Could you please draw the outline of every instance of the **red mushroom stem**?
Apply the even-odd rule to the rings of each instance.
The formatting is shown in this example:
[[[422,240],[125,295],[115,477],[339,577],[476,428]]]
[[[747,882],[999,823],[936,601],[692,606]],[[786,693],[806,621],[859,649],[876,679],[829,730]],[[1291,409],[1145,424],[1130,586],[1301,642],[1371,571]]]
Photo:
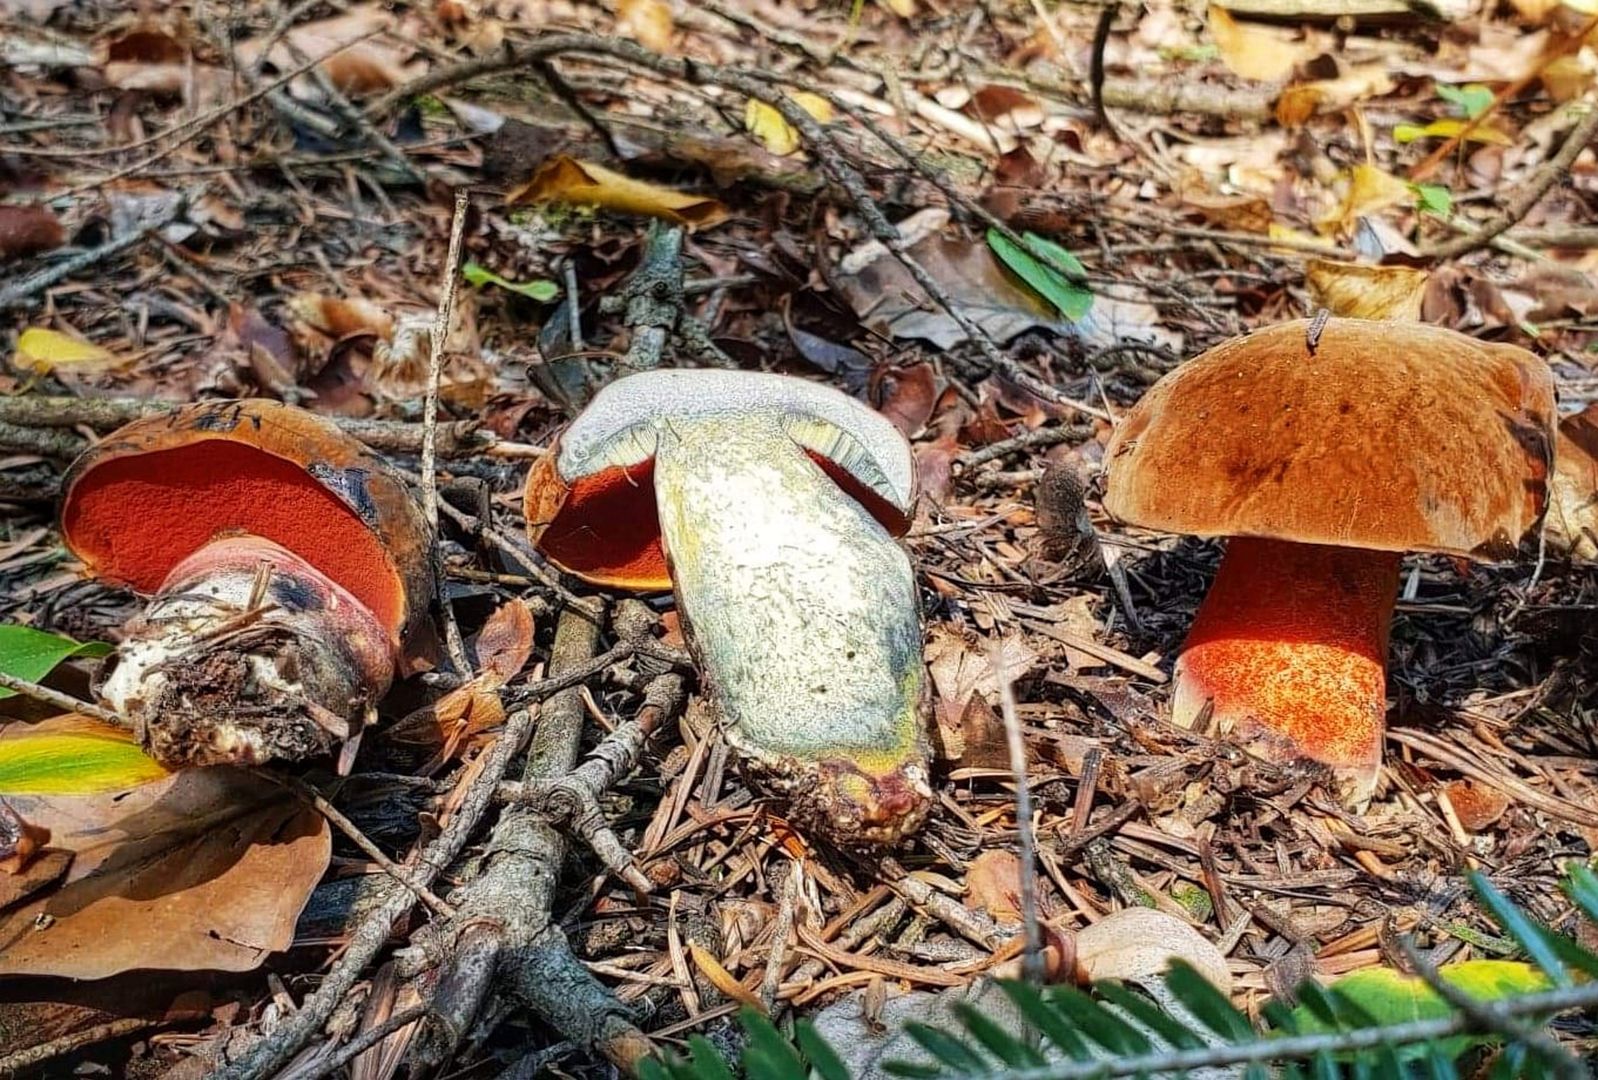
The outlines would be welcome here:
[[[1213,726],[1257,747],[1270,760],[1308,759],[1331,767],[1351,801],[1363,805],[1373,793],[1380,765],[1386,705],[1385,667],[1390,621],[1397,593],[1401,557],[1397,553],[1239,537],[1231,539],[1214,583],[1200,609],[1177,664],[1173,716],[1178,725],[1193,727],[1207,704],[1213,706]]]

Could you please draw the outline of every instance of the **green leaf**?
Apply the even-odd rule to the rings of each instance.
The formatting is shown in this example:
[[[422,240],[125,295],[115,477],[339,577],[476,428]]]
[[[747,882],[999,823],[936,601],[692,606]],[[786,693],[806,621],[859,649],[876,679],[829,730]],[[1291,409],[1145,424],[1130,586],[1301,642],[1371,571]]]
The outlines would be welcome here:
[[[1030,984],[1015,980],[1000,980],[999,985],[1026,1019],[1061,1051],[1076,1061],[1086,1061],[1092,1056],[1088,1047],[1060,1012],[1049,1005],[1038,990]]]
[[[141,752],[131,733],[81,716],[54,717],[37,725],[16,725],[0,738],[0,795],[86,795],[127,790],[167,777],[169,771]]]
[[[983,1047],[1005,1064],[1017,1068],[1045,1065],[1047,1061],[1020,1037],[1004,1028],[969,1004],[961,1002],[954,1005],[954,1011],[968,1031]]]
[[[1448,1055],[1440,1044],[1434,1043],[1427,1046],[1427,1055],[1425,1060],[1426,1076],[1433,1080],[1459,1080],[1453,1056]]]
[[[1445,218],[1451,215],[1453,205],[1451,192],[1445,186],[1433,184],[1411,184],[1412,189],[1415,193],[1418,207],[1423,211]]]
[[[17,625],[0,625],[0,672],[29,682],[39,682],[60,663],[75,656],[96,657],[106,655],[112,647],[100,642],[80,643],[68,638]],[[0,687],[0,699],[12,697],[16,692]]]
[[[1562,883],[1562,888],[1574,903],[1579,907],[1589,920],[1598,922],[1598,877],[1591,868],[1581,862],[1571,861],[1567,866],[1567,877]]]
[[[943,1075],[943,1071],[939,1066],[908,1062],[901,1060],[890,1060],[882,1063],[883,1071],[890,1075],[909,1078],[913,1080],[932,1080]]]
[[[639,1063],[639,1072],[640,1080],[672,1080],[672,1072],[668,1071],[668,1065],[655,1058],[647,1058]],[[668,1053],[665,1058],[668,1063],[673,1056]]]
[[[1132,1019],[1146,1027],[1176,1049],[1199,1049],[1206,1045],[1201,1038],[1153,1002],[1133,990],[1113,981],[1099,981],[1094,984],[1094,991],[1107,1001],[1128,1013]]]
[[[807,1080],[807,1073],[799,1054],[774,1026],[768,1018],[755,1009],[747,1005],[740,1008],[739,1019],[749,1037],[749,1044],[743,1055],[745,1071],[754,1076],[769,1077],[773,1080]]]
[[[693,1074],[699,1080],[734,1080],[732,1072],[716,1048],[703,1035],[695,1034],[690,1037],[688,1042]]]
[[[1136,1054],[1149,1052],[1153,1048],[1144,1034],[1104,1008],[1085,994],[1069,986],[1055,986],[1048,991],[1047,1000],[1068,1018],[1081,1033],[1105,1049],[1116,1054]]]
[[[1482,114],[1493,102],[1494,94],[1491,89],[1481,84],[1473,84],[1458,87],[1438,83],[1436,90],[1438,97],[1452,105],[1467,119],[1474,119]]]
[[[810,1066],[822,1080],[852,1080],[847,1067],[810,1021],[798,1020],[795,1024],[795,1039]]]
[[[908,1023],[905,1027],[905,1033],[931,1055],[946,1066],[958,1072],[981,1072],[987,1069],[981,1056],[959,1039],[939,1029],[920,1023]]]
[[[1328,1051],[1321,1051],[1315,1055],[1312,1063],[1316,1080],[1340,1080],[1341,1072],[1335,1058]]]
[[[1473,871],[1468,875],[1471,885],[1496,922],[1524,948],[1533,961],[1560,987],[1571,986],[1571,978],[1553,949],[1549,947],[1533,922],[1490,883],[1486,876],[1479,871]]]
[[[996,256],[1012,271],[1056,308],[1064,318],[1073,322],[1082,319],[1092,307],[1093,295],[1081,282],[1087,273],[1080,262],[1063,247],[1030,232],[1023,234],[1024,247],[1015,244],[995,228],[987,232],[987,243]]]
[[[523,283],[513,282],[489,270],[474,262],[468,262],[462,268],[462,276],[471,284],[479,287],[491,284],[522,295],[539,302],[547,302],[556,298],[560,293],[560,289],[554,282],[541,279]]]
[[[1191,966],[1178,958],[1173,961],[1166,977],[1167,986],[1180,1002],[1190,1010],[1196,1018],[1216,1034],[1236,1044],[1253,1041],[1257,1036],[1248,1020],[1231,1005],[1230,1001]]]

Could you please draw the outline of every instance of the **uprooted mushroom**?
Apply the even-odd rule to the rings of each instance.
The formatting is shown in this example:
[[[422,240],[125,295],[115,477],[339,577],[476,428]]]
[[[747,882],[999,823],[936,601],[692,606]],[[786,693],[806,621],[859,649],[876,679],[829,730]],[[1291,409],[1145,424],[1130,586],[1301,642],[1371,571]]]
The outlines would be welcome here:
[[[1176,665],[1173,719],[1190,728],[1203,716],[1273,761],[1306,758],[1330,767],[1345,800],[1358,806],[1371,798],[1379,777],[1385,713],[1385,658],[1403,551],[1437,552],[1478,559],[1508,558],[1545,513],[1556,410],[1551,375],[1539,358],[1517,347],[1480,342],[1454,331],[1417,324],[1334,318],[1321,327],[1305,321],[1284,323],[1220,345],[1162,378],[1124,419],[1108,445],[1107,511],[1122,522],[1167,532],[1230,538],[1216,580],[1199,610]]]
[[[63,480],[62,537],[92,574],[153,596],[145,610],[130,621],[97,693],[108,706],[131,721],[146,752],[167,765],[249,764],[305,758],[341,748],[347,765],[364,724],[395,676],[410,671],[424,642],[434,587],[430,530],[401,478],[378,457],[323,418],[275,401],[249,400],[199,404],[130,424],[81,455]]]
[[[907,530],[915,492],[910,448],[889,421],[839,391],[791,377],[730,371],[657,370],[624,377],[603,389],[529,475],[525,505],[531,538],[559,566],[593,583],[637,589],[674,589],[685,633],[730,742],[755,780],[788,796],[793,819],[843,843],[882,843],[902,837],[921,824],[930,802],[920,615],[911,563],[893,536]]]

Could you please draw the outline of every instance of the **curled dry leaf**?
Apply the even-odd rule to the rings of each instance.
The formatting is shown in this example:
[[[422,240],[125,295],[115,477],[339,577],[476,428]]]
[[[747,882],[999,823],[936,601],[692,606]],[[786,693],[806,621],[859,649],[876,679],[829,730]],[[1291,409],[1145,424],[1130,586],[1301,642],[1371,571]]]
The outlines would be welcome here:
[[[246,971],[292,943],[296,918],[329,862],[331,843],[326,821],[264,778],[231,768],[188,769],[127,792],[86,796],[29,796],[12,799],[17,812],[52,834],[46,856],[57,850],[72,853],[72,864],[63,878],[0,912],[0,975],[47,975],[92,980],[155,964],[164,969]]]
[[[1000,923],[1014,923],[1020,921],[1021,862],[1014,853],[1003,850],[988,850],[979,854],[969,865],[966,876],[967,894],[964,901],[968,907],[982,910]]]
[[[773,155],[784,156],[797,152],[801,145],[800,135],[775,107],[751,98],[746,107],[745,126]],[[833,120],[835,115],[830,102],[816,94],[798,91],[789,96],[818,122],[827,123]]]
[[[65,243],[65,231],[57,217],[48,207],[38,204],[23,205],[0,205],[0,262],[6,261],[54,249]]]
[[[1107,979],[1135,981],[1158,980],[1169,968],[1172,960],[1184,960],[1221,992],[1231,994],[1232,978],[1223,953],[1192,926],[1171,914],[1150,908],[1135,907],[1116,912],[1076,933],[1077,978],[1081,983]]]
[[[1281,29],[1237,21],[1224,7],[1212,5],[1208,8],[1207,25],[1225,66],[1234,74],[1246,79],[1270,82],[1285,80],[1300,61],[1308,59],[1310,49]]]
[[[1315,224],[1322,233],[1346,231],[1352,228],[1358,218],[1413,199],[1411,187],[1404,181],[1371,164],[1359,164],[1351,170],[1346,191],[1341,206]]]
[[[530,179],[509,193],[506,200],[509,205],[551,202],[604,209],[619,213],[656,217],[690,228],[710,228],[729,217],[726,207],[714,198],[679,192],[653,183],[636,180],[599,165],[562,154],[554,156],[541,165]]]
[[[870,385],[870,396],[875,401],[878,412],[887,417],[907,437],[913,436],[923,429],[931,417],[938,396],[936,377],[931,364],[923,362],[907,366],[881,369],[873,373]]]
[[[289,297],[287,305],[291,313],[316,330],[337,338],[355,334],[371,334],[384,339],[391,337],[394,331],[395,319],[393,314],[377,303],[360,298],[346,299],[315,293],[303,292]]]
[[[527,605],[519,600],[511,600],[500,607],[488,618],[478,636],[477,651],[479,666],[484,676],[493,680],[496,686],[503,685],[522,670],[531,654],[536,624]]]
[[[1449,800],[1461,825],[1468,831],[1477,832],[1489,828],[1497,822],[1511,805],[1511,799],[1497,788],[1467,780],[1455,780],[1444,785]]]
[[[1429,276],[1424,270],[1401,266],[1377,266],[1311,258],[1306,265],[1306,282],[1316,304],[1337,316],[1367,319],[1419,321]]]
[[[1274,104],[1277,122],[1288,129],[1300,126],[1316,115],[1346,108],[1364,100],[1392,92],[1395,85],[1391,73],[1385,64],[1359,66],[1334,79],[1313,81],[1287,87]]]

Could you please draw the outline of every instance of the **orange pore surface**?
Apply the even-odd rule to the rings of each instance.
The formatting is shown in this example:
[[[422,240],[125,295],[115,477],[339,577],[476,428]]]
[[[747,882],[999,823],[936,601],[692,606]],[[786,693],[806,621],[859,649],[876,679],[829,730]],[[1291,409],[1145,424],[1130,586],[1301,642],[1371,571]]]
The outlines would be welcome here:
[[[609,468],[574,482],[559,511],[537,541],[539,548],[559,565],[585,579],[600,584],[641,590],[669,588],[670,581],[658,523],[654,484],[654,464],[652,459],[634,466]]]
[[[74,485],[63,511],[63,528],[73,548],[96,572],[147,593],[156,591],[176,564],[219,536],[247,533],[271,540],[299,555],[368,606],[387,631],[393,633],[404,619],[403,589],[378,538],[356,514],[297,465],[241,443],[210,438],[179,448],[115,458],[91,469]]]
[[[1206,701],[1212,701],[1218,729],[1257,731],[1287,756],[1301,756],[1333,766],[1375,767],[1380,757],[1385,708],[1385,663],[1391,614],[1397,591],[1400,556],[1392,553],[1239,537],[1231,539],[1217,577],[1196,618],[1177,666],[1175,721],[1189,727]]]

